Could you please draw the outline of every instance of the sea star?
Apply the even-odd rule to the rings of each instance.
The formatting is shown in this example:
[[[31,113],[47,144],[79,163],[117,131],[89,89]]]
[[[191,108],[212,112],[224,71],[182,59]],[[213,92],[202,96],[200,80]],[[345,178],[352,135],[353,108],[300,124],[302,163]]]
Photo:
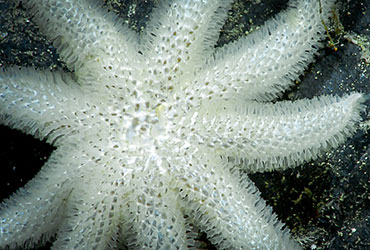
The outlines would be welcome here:
[[[90,6],[87,1],[60,2],[55,0],[34,0],[26,3],[34,11],[36,20],[54,42],[66,64],[76,72],[71,74],[9,69],[0,76],[0,103],[2,123],[47,140],[58,148],[37,176],[25,187],[3,204],[1,215],[0,247],[31,246],[41,238],[48,239],[56,233],[55,248],[76,249],[105,249],[122,243],[139,248],[169,249],[186,248],[194,244],[193,224],[206,232],[211,242],[221,248],[260,248],[293,249],[299,247],[261,199],[252,182],[239,172],[239,165],[250,172],[287,168],[317,157],[323,151],[336,146],[354,131],[354,124],[358,120],[363,96],[357,92],[342,98],[329,96],[296,102],[264,103],[273,99],[283,90],[287,89],[312,59],[323,30],[321,20],[327,18],[331,1],[323,1],[321,15],[319,1],[309,0],[296,3],[254,34],[214,51],[213,47],[230,1],[177,1],[162,4],[154,13],[145,33],[138,39],[135,34],[95,4]]]

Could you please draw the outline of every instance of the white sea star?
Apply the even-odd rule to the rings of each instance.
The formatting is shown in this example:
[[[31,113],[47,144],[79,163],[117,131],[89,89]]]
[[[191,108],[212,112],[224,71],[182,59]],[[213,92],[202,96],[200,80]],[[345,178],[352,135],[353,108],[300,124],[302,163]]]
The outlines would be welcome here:
[[[361,94],[355,93],[342,98],[329,96],[296,102],[264,103],[273,99],[283,90],[287,89],[312,59],[323,32],[322,19],[326,20],[331,1],[323,1],[321,14],[318,0],[301,1],[252,34],[220,49],[212,49],[231,1],[176,1],[162,4],[154,13],[145,33],[140,38],[96,4],[91,5],[84,1],[33,0],[24,4],[32,8],[36,20],[58,49],[61,57],[75,73],[71,74],[9,69],[0,75],[0,122],[40,138],[45,138],[57,148],[38,175],[2,205],[0,231],[0,247],[31,246],[41,238],[48,240],[52,235],[57,234],[53,247],[57,249],[107,249],[122,243],[130,247],[160,249],[183,249],[193,245],[193,224],[206,232],[211,242],[220,248],[299,249],[287,231],[281,231],[282,224],[260,198],[258,192],[248,177],[241,175],[235,165],[241,165],[250,172],[287,168],[317,157],[322,152],[343,142],[354,130],[363,99]]]

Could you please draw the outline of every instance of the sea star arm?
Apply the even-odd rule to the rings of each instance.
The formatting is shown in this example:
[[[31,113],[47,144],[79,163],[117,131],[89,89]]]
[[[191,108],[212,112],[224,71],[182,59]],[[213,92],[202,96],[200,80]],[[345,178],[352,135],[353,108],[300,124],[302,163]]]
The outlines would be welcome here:
[[[66,62],[69,68],[74,70],[79,78],[81,84],[91,85],[93,84],[98,85],[93,87],[99,87],[104,83],[95,80],[113,75],[111,72],[114,66],[115,73],[121,71],[127,74],[134,71],[132,66],[138,55],[133,41],[137,41],[137,35],[125,25],[114,15],[103,9],[100,2],[95,0],[82,0],[70,1],[48,0],[31,0],[23,2],[32,12],[35,20],[57,49],[64,62]]]
[[[20,246],[26,247],[35,245],[35,244],[49,240],[56,232],[60,223],[64,220],[64,209],[65,203],[71,191],[71,178],[72,172],[64,162],[59,160],[64,158],[65,150],[57,150],[53,152],[48,161],[40,171],[25,187],[20,189],[8,199],[3,202],[0,207],[0,240],[0,248]]]
[[[226,16],[232,1],[226,0],[200,1],[202,0],[185,1],[181,0],[171,1],[166,0],[157,8],[153,12],[152,17],[143,39],[144,54],[148,62],[148,72],[155,75],[159,84],[163,82],[170,82],[181,77],[187,77],[193,75],[200,67],[204,65],[206,59],[211,55],[214,45],[218,38],[218,33]],[[164,86],[174,88],[179,86]]]
[[[308,100],[300,100],[293,103],[288,101],[272,104],[265,104],[249,102],[248,106],[242,107],[228,103],[223,108],[219,114],[205,119],[205,128],[212,139],[207,142],[221,155],[237,160],[242,160],[251,172],[282,169],[299,164],[318,157],[323,152],[344,142],[346,138],[352,134],[356,128],[355,123],[361,120],[360,113],[365,97],[358,92],[344,97],[325,96]]]
[[[137,201],[136,204],[129,203],[130,213],[126,214],[127,217],[132,217],[135,219],[130,221],[133,231],[136,232],[133,242],[135,243],[137,249],[183,249],[192,244],[192,239],[188,234],[191,230],[183,215],[183,211],[180,206],[181,202],[178,197],[178,191],[173,188],[174,185],[170,186],[162,186],[164,182],[159,183],[159,187],[155,180],[150,187],[141,187],[142,193],[134,198],[133,201]],[[135,193],[140,193],[137,188]],[[141,186],[136,184],[135,186]]]
[[[324,26],[321,21],[327,21],[333,0],[310,0],[308,1],[292,1],[288,9],[280,13],[274,18],[267,21],[260,29],[253,32],[249,35],[219,49],[215,55],[215,60],[210,62],[208,66],[200,76],[201,80],[193,85],[196,88],[200,88],[215,95],[225,98],[229,98],[236,95],[240,95],[244,98],[260,101],[270,100],[276,97],[284,90],[291,86],[309,63],[313,61],[313,57],[318,49],[320,39],[324,37]],[[319,1],[323,3],[321,12]],[[211,96],[209,93],[205,96]]]
[[[176,162],[169,163],[167,160],[171,161],[171,157],[165,158],[164,159],[155,153],[146,151],[136,156],[136,160],[134,164],[128,164],[128,168],[125,169],[125,173],[122,185],[127,202],[125,206],[127,211],[122,211],[122,216],[125,220],[127,225],[128,231],[123,231],[121,236],[131,242],[129,248],[135,245],[135,249],[186,249],[186,246],[192,245],[192,239],[190,234],[191,230],[183,215],[183,205],[178,193],[177,185],[174,176],[180,175],[177,170],[183,168]],[[138,150],[133,150],[133,155],[138,154]],[[129,231],[134,232],[132,236],[128,235]]]
[[[71,132],[75,129],[78,129],[82,116],[77,117],[73,107],[81,106],[77,102],[85,99],[77,85],[68,74],[45,72],[29,69],[8,69],[0,75],[0,105],[2,112],[0,116],[0,123],[4,124],[40,138],[40,139],[47,138],[49,143],[54,143],[57,138]]]
[[[233,174],[230,170],[220,158],[216,157],[210,160],[202,159],[184,179],[184,193],[182,191],[183,199],[189,203],[184,207],[186,212],[195,225],[205,232],[212,243],[222,249],[301,249],[290,237],[288,230],[282,230],[283,225],[272,212],[271,208],[266,206],[265,202],[260,198],[259,193],[248,177],[242,178],[236,170]]]
[[[89,176],[85,175],[81,175],[80,179],[75,183],[74,190],[70,196],[66,208],[66,212],[69,216],[62,222],[58,233],[58,237],[53,246],[54,249],[113,249],[117,247],[119,230],[120,216],[121,212],[127,210],[122,200],[122,195],[120,190],[115,190],[114,181],[105,183],[103,188],[96,183],[97,175],[102,175],[101,171],[97,171],[97,165],[93,164],[94,168],[90,169],[93,174]]]

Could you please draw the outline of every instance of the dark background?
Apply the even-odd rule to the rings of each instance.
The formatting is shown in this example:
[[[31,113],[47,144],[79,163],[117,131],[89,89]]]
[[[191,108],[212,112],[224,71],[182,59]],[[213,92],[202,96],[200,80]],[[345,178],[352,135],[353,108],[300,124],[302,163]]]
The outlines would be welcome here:
[[[286,223],[296,237],[303,241],[306,249],[370,249],[370,203],[369,174],[370,170],[369,127],[369,101],[359,130],[343,145],[328,153],[318,160],[287,171],[256,174],[250,176],[260,190],[264,199],[271,205],[282,221]],[[282,99],[297,99],[325,94],[336,94],[341,95],[354,91],[370,92],[370,66],[370,0],[343,0],[338,2],[337,7],[339,18],[330,25],[330,36],[338,51],[329,47],[329,38],[324,43],[324,48],[320,50],[315,60],[300,78],[295,87],[285,93]],[[51,44],[38,29],[27,14],[27,10],[22,5],[0,0],[0,68],[12,66],[30,66],[48,70],[67,70]],[[1,163],[0,190],[0,201],[28,182],[40,169],[52,151],[53,147],[32,137],[0,125],[0,159]],[[257,28],[266,20],[286,7],[287,0],[253,0],[251,1],[236,1],[222,30],[218,46],[238,38]],[[158,1],[153,0],[143,1],[136,0],[115,1],[102,1],[110,11],[117,13],[137,31],[142,30],[153,7]],[[364,41],[357,45],[345,36],[359,34]],[[205,239],[205,235],[199,235],[205,249],[214,248]],[[49,244],[43,249],[49,249]]]

